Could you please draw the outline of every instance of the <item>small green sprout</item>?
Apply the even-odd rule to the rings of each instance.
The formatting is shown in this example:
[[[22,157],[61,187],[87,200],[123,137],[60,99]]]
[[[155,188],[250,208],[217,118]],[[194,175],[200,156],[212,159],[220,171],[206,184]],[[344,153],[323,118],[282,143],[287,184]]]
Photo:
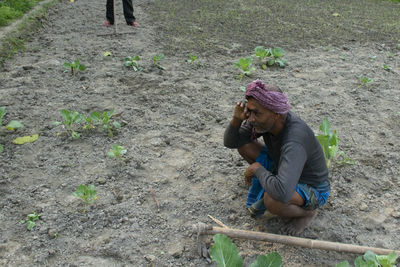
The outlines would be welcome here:
[[[139,55],[134,57],[127,57],[124,59],[125,63],[124,63],[127,68],[132,67],[135,72],[143,70],[143,68],[139,66],[138,62],[140,59]]]
[[[86,121],[86,117],[76,111],[71,111],[64,109],[60,111],[60,113],[64,120],[61,122],[57,121],[53,123],[54,126],[63,125],[66,130],[67,135],[69,135],[74,139],[79,139],[80,137],[80,133],[76,130],[78,130],[78,128],[82,122]]]
[[[126,154],[127,150],[124,147],[117,144],[114,144],[112,148],[108,153],[108,157],[113,158],[119,159],[120,158],[125,154]]]
[[[391,58],[393,57],[393,54],[390,50],[387,55],[390,59]]]
[[[74,60],[76,61],[69,63],[71,62],[66,62],[62,65],[67,69],[66,72],[69,68],[71,70],[71,74],[74,75],[79,71],[85,71],[86,69],[86,67],[82,64],[80,64],[79,60]]]
[[[244,76],[250,76],[255,69],[253,66],[252,68],[253,60],[251,57],[247,57],[245,58],[241,58],[236,62],[234,62],[234,67],[240,69],[241,71],[241,73],[236,77],[240,80],[242,80]]]
[[[36,214],[35,210],[33,213],[27,215],[27,216],[26,220],[21,220],[20,223],[25,224],[23,223],[27,222],[27,228],[30,232],[36,224],[36,221],[38,221],[41,215],[42,214]]]
[[[104,54],[104,57],[110,57],[112,55],[110,51],[105,51],[107,52],[104,52],[103,56]]]
[[[19,129],[24,127],[24,125],[19,121],[13,120],[4,126],[4,128],[5,128],[11,131],[14,131],[15,129]],[[0,128],[2,128],[3,126],[3,117],[5,116],[6,112],[6,107],[0,107]],[[1,143],[0,145],[0,152],[1,154],[4,150],[4,147]]]
[[[97,126],[99,124],[101,120],[101,116],[100,112],[96,111],[94,111],[90,113],[88,117],[86,117],[86,123],[82,128],[86,130],[86,129],[89,130],[96,128],[96,124]]]
[[[343,158],[343,160],[338,160],[338,164],[354,164],[354,161],[347,157],[343,151],[339,151],[338,147],[340,139],[338,138],[336,130],[332,132],[330,123],[328,119],[324,118],[320,126],[320,130],[323,134],[316,135],[316,137],[322,147],[325,158],[328,168],[330,168],[332,160],[336,159],[339,152],[339,156]]]
[[[190,59],[186,60],[187,63],[192,64],[196,61],[197,58],[198,57],[190,53],[188,56],[189,58]]]
[[[94,202],[97,198],[97,192],[92,184],[88,186],[82,184],[78,186],[75,192],[73,192],[73,194],[74,196],[79,198],[86,204],[93,204]]]
[[[396,48],[399,50],[400,50],[400,44],[398,44]]]
[[[382,66],[384,70],[389,71],[393,70],[392,69],[391,67],[386,64],[383,64]]]
[[[368,86],[372,81],[373,83],[373,80],[372,79],[362,75],[360,77],[360,83],[361,81],[360,85]]]
[[[6,125],[4,127],[11,131],[14,131],[12,130],[23,128],[24,126],[20,121],[12,120]],[[0,127],[2,127],[3,116],[4,117],[6,113],[6,107],[0,107]]]
[[[316,136],[316,137],[322,147],[328,168],[332,167],[331,166],[331,160],[335,158],[338,151],[338,145],[340,140],[337,136],[337,131],[335,130],[332,134],[330,122],[327,118],[324,118],[322,123],[320,126],[320,131],[323,133]]]
[[[153,56],[153,65],[158,68],[162,70],[165,70],[165,68],[160,65],[160,60],[164,59],[164,55],[165,54],[161,53],[160,54]]]
[[[107,132],[109,137],[111,138],[114,136],[114,132],[116,129],[120,129],[121,127],[120,123],[113,121],[112,124],[110,120],[114,114],[114,109],[111,109],[113,110],[103,112],[102,115],[101,121],[103,126],[103,130]]]

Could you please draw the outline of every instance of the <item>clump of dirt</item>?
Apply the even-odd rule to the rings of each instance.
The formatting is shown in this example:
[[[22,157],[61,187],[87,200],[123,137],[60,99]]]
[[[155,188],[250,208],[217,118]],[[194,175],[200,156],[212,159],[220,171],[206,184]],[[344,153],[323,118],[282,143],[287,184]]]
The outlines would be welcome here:
[[[328,118],[341,139],[340,148],[357,163],[346,166],[334,165],[331,171],[332,194],[312,225],[303,233],[303,237],[353,244],[390,248],[399,248],[400,156],[398,150],[400,119],[399,111],[400,51],[391,48],[394,40],[383,35],[379,42],[363,42],[376,39],[360,39],[364,34],[354,36],[356,42],[348,42],[347,35],[330,47],[308,48],[301,39],[286,49],[287,68],[257,69],[253,77],[236,80],[237,71],[232,65],[238,58],[252,54],[255,46],[266,44],[253,38],[247,47],[238,39],[231,37],[231,47],[211,41],[205,47],[217,47],[204,56],[202,47],[186,48],[186,40],[180,49],[170,38],[160,38],[164,35],[175,36],[165,30],[164,16],[158,20],[153,17],[159,7],[159,1],[135,0],[135,14],[141,27],[135,28],[124,25],[121,2],[117,1],[118,35],[100,35],[115,31],[102,26],[106,6],[93,0],[75,2],[63,1],[51,9],[42,29],[27,46],[27,51],[6,62],[0,78],[0,106],[7,106],[6,122],[15,119],[23,121],[25,129],[0,137],[5,150],[0,156],[0,207],[0,264],[14,266],[48,265],[79,266],[103,265],[108,266],[209,266],[208,262],[197,255],[196,235],[192,233],[192,225],[198,222],[213,224],[208,215],[215,217],[230,227],[278,233],[285,221],[267,214],[258,219],[250,218],[245,207],[246,189],[241,174],[247,166],[235,151],[224,148],[222,142],[223,133],[232,115],[234,103],[244,98],[240,87],[257,78],[279,85],[289,96],[293,110],[317,131],[324,117]],[[286,266],[333,265],[342,260],[353,260],[355,255],[315,250],[249,241],[234,240],[247,264],[259,254],[277,250],[282,256]],[[59,136],[61,128],[53,126],[53,122],[61,120],[60,109],[75,110],[86,115],[93,110],[103,111],[113,109],[122,115],[116,118],[124,127],[111,139],[103,131],[83,132],[79,141]],[[80,184],[95,184],[98,198],[93,205],[85,206],[72,194]],[[124,163],[110,159],[106,155],[114,144],[123,145],[127,150]],[[88,69],[73,76],[61,66],[77,58]],[[123,66],[123,58],[138,55],[144,71],[136,72]],[[31,232],[18,222],[34,211],[42,215]],[[36,142],[19,146],[10,143],[14,137],[41,133]],[[161,52],[167,56],[160,62],[165,71],[152,66],[152,57]],[[386,10],[391,4],[394,14],[400,15],[396,5],[382,2],[375,11]],[[200,57],[192,64],[186,64],[188,51]],[[276,34],[273,28],[258,29],[262,36]],[[360,75],[374,79],[369,85],[360,85]],[[184,29],[195,26],[190,21],[180,26]],[[159,10],[167,19],[172,11]],[[169,1],[165,6],[174,7],[177,1]],[[391,71],[384,70],[382,64],[390,65]],[[316,6],[323,6],[325,2],[314,1]],[[104,57],[105,51],[111,51],[111,57]],[[313,9],[328,14],[324,8]],[[310,33],[315,30],[310,22]],[[158,207],[151,191],[159,202]]]

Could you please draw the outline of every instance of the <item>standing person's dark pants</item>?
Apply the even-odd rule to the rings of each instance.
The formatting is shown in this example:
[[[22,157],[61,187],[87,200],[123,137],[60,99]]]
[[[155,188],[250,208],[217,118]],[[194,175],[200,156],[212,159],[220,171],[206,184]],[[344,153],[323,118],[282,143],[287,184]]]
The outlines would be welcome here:
[[[134,22],[135,22],[135,18],[133,14],[133,9],[132,0],[122,0],[123,4],[123,6],[124,16],[127,24],[130,25]],[[107,0],[106,7],[106,17],[107,21],[109,21],[111,25],[113,25],[115,21],[114,18],[114,12],[113,7],[114,9],[113,1],[118,1],[116,0]]]

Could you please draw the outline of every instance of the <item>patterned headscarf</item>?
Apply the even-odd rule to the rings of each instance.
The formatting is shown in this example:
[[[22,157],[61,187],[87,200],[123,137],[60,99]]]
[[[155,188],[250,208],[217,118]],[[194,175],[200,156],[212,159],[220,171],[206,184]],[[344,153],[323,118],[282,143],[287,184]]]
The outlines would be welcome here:
[[[252,97],[256,99],[262,106],[271,111],[280,114],[287,114],[290,109],[290,104],[288,99],[286,95],[280,92],[274,91],[273,90],[279,89],[275,86],[270,84],[265,84],[260,80],[255,80],[247,85],[245,94],[246,98]]]

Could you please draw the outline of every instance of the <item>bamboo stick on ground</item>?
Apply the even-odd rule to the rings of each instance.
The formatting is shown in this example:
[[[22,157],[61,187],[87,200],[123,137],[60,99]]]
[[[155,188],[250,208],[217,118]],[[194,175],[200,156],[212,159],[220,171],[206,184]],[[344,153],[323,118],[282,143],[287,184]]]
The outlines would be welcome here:
[[[215,222],[215,223],[224,228],[230,228],[224,224],[219,220],[210,215],[207,216]]]
[[[394,251],[400,255],[400,250],[392,250],[388,249],[363,246],[326,241],[316,240],[304,238],[259,232],[242,230],[228,228],[214,227],[210,225],[206,225],[202,223],[198,223],[197,225],[193,225],[195,231],[201,235],[205,235],[224,234],[230,237],[235,238],[263,241],[274,243],[279,243],[283,244],[303,247],[308,248],[350,253],[357,254],[363,254],[368,250],[373,252],[379,255],[385,255],[389,254]]]

